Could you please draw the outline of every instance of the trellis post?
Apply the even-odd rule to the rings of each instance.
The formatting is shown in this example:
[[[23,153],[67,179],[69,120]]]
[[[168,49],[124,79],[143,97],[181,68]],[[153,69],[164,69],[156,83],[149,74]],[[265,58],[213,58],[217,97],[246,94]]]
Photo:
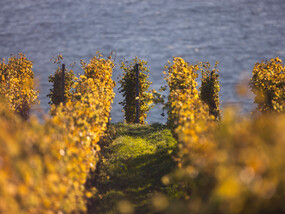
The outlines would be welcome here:
[[[62,64],[62,71],[61,86],[62,86],[61,89],[61,98],[63,105],[65,102],[65,64]]]
[[[139,65],[137,64],[135,64],[136,81],[136,95],[135,99],[136,107],[136,118],[135,123],[138,123],[139,125],[140,121],[140,116],[139,118],[140,112],[139,96]]]

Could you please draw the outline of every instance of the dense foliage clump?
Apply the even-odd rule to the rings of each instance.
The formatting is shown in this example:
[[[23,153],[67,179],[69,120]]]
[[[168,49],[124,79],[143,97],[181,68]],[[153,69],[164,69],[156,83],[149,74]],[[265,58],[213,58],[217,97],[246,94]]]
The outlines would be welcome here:
[[[52,85],[52,89],[51,87],[50,92],[47,96],[51,99],[50,100],[49,104],[58,106],[61,102],[65,102],[71,99],[72,95],[71,89],[74,84],[75,78],[75,76],[73,70],[69,70],[65,69],[64,76],[64,88],[63,90],[62,77],[63,77],[62,72],[63,72],[62,67],[62,62],[63,58],[62,55],[58,55],[55,59],[54,57],[54,63],[58,64],[58,68],[54,74],[49,76],[48,81],[53,84]],[[62,91],[64,91],[64,94],[62,94]]]
[[[284,129],[285,119],[284,115],[270,115],[254,117],[241,117],[236,114],[232,110],[228,110],[223,116],[221,122],[209,129],[209,126],[201,126],[199,130],[193,130],[191,125],[185,125],[183,129],[178,130],[179,141],[188,147],[183,147],[182,151],[184,155],[181,162],[181,167],[177,174],[180,185],[185,194],[186,203],[189,208],[191,213],[283,213],[285,209],[283,199],[285,196],[285,180],[284,173],[281,173],[285,163],[282,152],[285,148],[285,142]],[[201,136],[201,128],[203,131]]]
[[[41,124],[32,118],[28,123],[22,121],[15,115],[9,109],[4,103],[0,102],[0,148],[0,164],[2,163],[0,170],[0,213],[81,213],[86,211],[87,198],[91,197],[97,191],[94,189],[86,189],[85,184],[90,172],[95,170],[98,157],[97,155],[100,148],[97,144],[101,136],[103,136],[107,126],[112,101],[114,97],[113,87],[116,85],[111,79],[113,68],[113,62],[109,59],[103,59],[100,55],[94,57],[89,64],[83,63],[82,66],[85,71],[74,85],[71,99],[68,100],[65,105],[61,104],[57,106],[53,105],[51,111],[52,117],[47,119]]]
[[[21,115],[26,121],[29,117],[29,113],[32,105],[33,104],[37,103],[38,95],[38,91],[34,87],[34,74],[32,70],[33,63],[27,59],[24,54],[21,53],[17,56],[12,56],[8,59],[8,63],[6,63],[4,58],[0,63],[0,96],[6,100],[9,104],[9,107],[14,111]]]
[[[282,62],[279,58],[276,58],[266,62],[262,61],[261,63],[256,63],[253,69],[253,75],[250,81],[250,85],[252,90],[255,95],[255,102],[258,106],[257,109],[262,112],[274,111],[277,112],[284,112],[285,108],[285,67]]]
[[[202,101],[208,105],[209,109],[209,113],[215,117],[217,119],[221,118],[220,117],[220,113],[219,104],[220,106],[219,95],[220,88],[219,79],[219,71],[217,67],[218,63],[217,61],[214,68],[211,72],[210,68],[210,64],[208,62],[206,63],[201,63],[200,70],[201,68],[202,75],[200,91],[200,96]]]
[[[149,70],[147,66],[147,61],[141,60],[136,57],[131,63],[126,62],[122,62],[121,67],[123,70],[123,76],[119,81],[120,85],[119,92],[123,94],[124,100],[119,103],[123,106],[123,110],[125,117],[126,123],[135,123],[136,115],[136,101],[138,98],[140,107],[139,108],[139,123],[144,124],[147,118],[147,114],[152,107],[153,94],[149,90],[149,88],[152,83],[148,80],[149,76]],[[139,97],[136,97],[136,74],[134,66],[138,63],[139,75]]]
[[[169,120],[176,122],[175,134],[179,144],[178,169],[176,173],[168,178],[170,186],[178,185],[178,189],[185,193],[180,196],[185,203],[181,206],[188,209],[192,213],[283,213],[285,209],[282,200],[285,196],[284,187],[285,176],[281,172],[285,164],[282,152],[285,148],[285,138],[283,129],[285,121],[284,114],[272,114],[243,117],[237,114],[232,110],[225,111],[221,120],[217,123],[215,119],[207,109],[208,105],[204,106],[200,101],[195,100],[195,93],[191,96],[190,90],[186,96],[179,92],[176,99],[170,97],[169,102],[170,109]],[[277,97],[282,97],[282,78],[274,78],[260,85],[266,90],[272,89],[274,95],[279,94],[276,98],[272,98],[275,102],[260,102],[263,110],[277,110],[281,105],[274,105],[278,103],[282,104],[281,99],[277,101]],[[274,59],[267,66],[279,62]],[[280,68],[278,75],[282,76],[281,67],[274,65]],[[260,79],[257,75],[252,79]],[[271,109],[270,105],[277,107]],[[182,87],[184,82],[179,82]],[[191,81],[195,81],[195,75]],[[184,62],[179,59],[178,63]],[[260,75],[259,71],[255,71]]]

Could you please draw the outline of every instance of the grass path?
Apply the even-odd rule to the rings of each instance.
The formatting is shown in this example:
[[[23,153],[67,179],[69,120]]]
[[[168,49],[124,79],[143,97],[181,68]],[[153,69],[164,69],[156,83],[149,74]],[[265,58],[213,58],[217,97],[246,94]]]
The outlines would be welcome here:
[[[102,159],[99,165],[98,173],[95,175],[96,179],[93,183],[98,190],[97,195],[90,201],[89,208],[89,213],[148,213],[153,209],[151,205],[151,199],[157,195],[166,191],[166,187],[162,184],[161,179],[164,175],[168,174],[176,167],[172,157],[176,149],[176,142],[172,136],[170,131],[160,124],[148,125],[130,125],[118,124],[113,127],[116,131],[112,143],[105,145],[102,151]]]

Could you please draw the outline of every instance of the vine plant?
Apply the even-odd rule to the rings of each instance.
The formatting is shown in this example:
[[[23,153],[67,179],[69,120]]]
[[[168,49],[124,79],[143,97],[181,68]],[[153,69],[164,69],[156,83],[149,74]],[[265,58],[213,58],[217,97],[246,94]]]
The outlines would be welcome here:
[[[219,107],[220,103],[219,98],[219,93],[220,89],[219,78],[218,62],[216,62],[216,63],[213,70],[211,72],[210,68],[210,64],[211,63],[208,62],[204,63],[200,63],[200,68],[202,75],[200,91],[200,97],[202,101],[208,105],[209,109],[209,114],[213,115],[216,119],[220,119],[220,111]]]
[[[147,62],[136,57],[130,62],[125,61],[121,63],[121,69],[123,69],[123,76],[119,80],[120,85],[119,92],[123,94],[124,100],[118,104],[120,104],[123,106],[123,110],[125,117],[125,121],[128,123],[135,123],[136,113],[136,108],[135,103],[136,99],[139,99],[140,109],[139,116],[139,120],[140,124],[144,124],[146,120],[148,111],[155,105],[152,105],[153,99],[153,93],[148,89],[152,83],[148,80],[149,76],[149,69],[147,66]],[[139,97],[136,97],[136,76],[134,67],[136,63],[139,65]]]
[[[38,90],[35,89],[34,84],[34,73],[32,69],[33,65],[32,61],[28,60],[23,53],[19,53],[18,56],[14,55],[9,58],[7,63],[5,63],[5,59],[0,60],[0,96],[5,99],[5,100],[9,105],[10,109],[18,113],[23,119],[28,120],[30,111],[32,104],[39,103],[38,98]]]
[[[52,59],[55,64],[58,64],[58,68],[54,74],[49,76],[48,81],[52,83],[52,89],[50,89],[50,93],[47,95],[50,99],[49,104],[58,106],[62,101],[62,97],[61,93],[62,89],[62,70],[61,66],[62,64],[63,58],[62,54],[57,56]],[[74,80],[75,76],[73,70],[69,70],[65,69],[65,81],[64,96],[64,100],[67,101],[72,97],[71,89],[74,84]],[[70,66],[73,67],[74,63]]]
[[[250,81],[250,86],[252,91],[255,95],[255,102],[258,106],[257,109],[261,112],[267,112],[271,111],[280,112],[285,112],[285,67],[282,62],[278,57],[269,61],[263,61],[260,63],[256,63],[253,69],[253,75]]]

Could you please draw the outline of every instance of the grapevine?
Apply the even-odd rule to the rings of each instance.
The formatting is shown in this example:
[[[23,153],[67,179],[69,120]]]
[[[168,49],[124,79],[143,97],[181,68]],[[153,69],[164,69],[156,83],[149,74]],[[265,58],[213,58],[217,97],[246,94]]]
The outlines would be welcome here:
[[[148,111],[154,106],[152,104],[154,96],[149,89],[149,88],[152,83],[148,80],[149,74],[149,69],[147,66],[147,61],[141,60],[136,57],[131,63],[126,62],[122,62],[121,67],[123,70],[123,75],[119,81],[120,85],[119,92],[123,94],[124,100],[118,104],[120,104],[123,106],[123,110],[125,117],[126,123],[135,123],[136,113],[135,103],[136,99],[139,99],[140,108],[139,117],[140,124],[144,124],[146,120]],[[134,68],[135,64],[139,64],[139,97],[136,97],[136,76]]]
[[[8,59],[8,63],[6,64],[4,58],[0,63],[0,95],[6,99],[9,103],[9,107],[20,115],[21,115],[23,119],[27,120],[29,117],[29,113],[32,105],[40,102],[37,101],[38,98],[38,91],[34,87],[34,74],[32,70],[33,63],[27,59],[24,54],[21,53],[17,56],[13,56]]]

